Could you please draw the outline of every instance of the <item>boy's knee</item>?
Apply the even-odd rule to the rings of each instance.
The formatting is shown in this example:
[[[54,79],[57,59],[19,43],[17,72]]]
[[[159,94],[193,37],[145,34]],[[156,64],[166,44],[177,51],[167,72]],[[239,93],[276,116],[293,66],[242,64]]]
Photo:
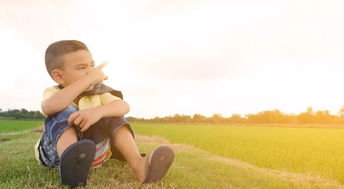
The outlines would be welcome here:
[[[74,105],[72,104],[70,105],[63,110],[59,112],[52,116],[50,117],[53,117],[58,120],[63,121],[68,120],[69,116],[73,113],[78,111],[77,107]]]
[[[104,123],[112,126],[117,126],[125,124],[128,124],[127,120],[123,117],[125,116],[120,116],[122,117],[106,117],[101,119]]]
[[[76,107],[73,105],[71,105],[69,106],[60,112],[52,116],[47,117],[45,120],[45,129],[47,133],[48,133],[50,137],[54,137],[55,134],[53,133],[61,134],[61,130],[64,130],[65,127],[68,127],[68,123],[67,122],[70,115],[74,112],[78,111]]]
[[[60,112],[59,111],[58,116],[60,116],[67,117],[67,118],[73,113],[79,110],[77,108],[75,105],[72,104],[70,105]]]

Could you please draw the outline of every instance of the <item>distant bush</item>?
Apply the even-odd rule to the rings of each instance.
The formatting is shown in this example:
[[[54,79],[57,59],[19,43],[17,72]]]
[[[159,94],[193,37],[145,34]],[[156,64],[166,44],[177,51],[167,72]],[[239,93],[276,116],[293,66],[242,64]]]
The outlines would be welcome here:
[[[29,111],[25,109],[10,109],[6,111],[0,111],[0,119],[15,120],[40,120],[44,119],[44,118],[43,114],[39,111]]]

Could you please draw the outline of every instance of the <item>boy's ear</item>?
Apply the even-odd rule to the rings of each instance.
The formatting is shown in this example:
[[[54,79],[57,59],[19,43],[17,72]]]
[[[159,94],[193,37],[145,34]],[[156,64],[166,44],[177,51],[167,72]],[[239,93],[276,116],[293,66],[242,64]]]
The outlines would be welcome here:
[[[51,73],[53,80],[59,84],[63,84],[65,82],[63,76],[62,71],[58,69],[54,69]]]

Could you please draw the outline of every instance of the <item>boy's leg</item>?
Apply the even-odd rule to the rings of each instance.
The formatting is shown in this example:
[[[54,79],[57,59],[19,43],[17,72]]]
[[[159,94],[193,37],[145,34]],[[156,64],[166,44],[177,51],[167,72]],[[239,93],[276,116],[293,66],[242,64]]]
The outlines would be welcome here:
[[[160,147],[154,150],[149,156],[143,157],[140,154],[134,139],[134,134],[129,124],[126,119],[122,116],[123,117],[109,117],[100,119],[97,123],[91,126],[87,131],[83,133],[83,137],[93,140],[97,144],[102,141],[108,137],[110,137],[112,154],[112,157],[120,161],[123,161],[123,159],[128,162],[129,166],[133,171],[138,180],[145,183],[150,182],[154,182],[160,180],[167,172],[173,160],[174,155],[172,150],[168,147]]]
[[[82,134],[84,138],[93,140],[96,144],[101,143],[105,138],[110,138],[111,144],[112,157],[120,161],[127,161],[129,165],[133,170],[135,174],[140,181],[143,181],[144,177],[145,177],[144,172],[144,159],[139,152],[134,139],[134,134],[130,128],[129,124],[124,117],[117,117],[113,118],[107,117],[109,118],[103,118],[93,125],[86,131]]]
[[[113,142],[116,150],[118,150],[128,163],[131,168],[139,181],[145,183],[155,182],[161,180],[165,176],[169,169],[173,161],[174,157],[174,153],[170,147],[166,146],[161,146],[157,148],[147,156],[142,158],[139,152],[136,144],[132,134],[128,127],[123,125],[116,130],[113,134]]]
[[[70,127],[64,131],[59,138],[57,142],[56,148],[57,150],[58,156],[61,157],[61,155],[67,147],[68,147],[74,143],[78,141],[77,136],[77,134],[74,128]]]
[[[59,167],[60,174],[62,183],[73,187],[78,185],[82,186],[86,185],[87,176],[90,166],[94,157],[95,149],[95,143],[89,140],[84,140],[78,141],[78,138],[80,138],[80,134],[75,127],[68,126],[68,119],[70,115],[74,112],[78,111],[74,105],[71,105],[62,111],[52,116],[48,117],[45,121],[45,125],[46,129],[41,142],[42,146],[41,149],[41,159],[44,159],[45,165],[49,167]]]
[[[116,132],[113,133],[114,142],[113,140],[114,145],[117,149],[123,156],[128,163],[129,167],[133,170],[137,178],[140,182],[143,182],[146,176],[145,173],[144,166],[144,162],[146,157],[142,157],[138,149],[134,139],[130,130],[125,126],[121,126],[123,127],[118,128]]]
[[[57,145],[55,146],[56,152],[53,154],[55,154],[59,157],[56,158],[59,158],[67,147],[78,141],[78,135],[75,127],[68,126],[68,119],[70,115],[79,110],[73,105],[69,105],[69,106],[60,112],[46,119],[45,124],[47,133],[50,139],[50,143],[52,143],[52,145]]]
[[[69,126],[67,121],[70,115],[74,112],[78,111],[74,105],[70,105],[65,109],[60,112],[46,118],[45,123],[45,130],[43,136],[41,140],[39,149],[40,153],[40,158],[42,161],[43,165],[49,167],[53,168],[59,166],[59,158],[65,149],[69,146],[77,141],[77,136],[76,132],[74,128]]]

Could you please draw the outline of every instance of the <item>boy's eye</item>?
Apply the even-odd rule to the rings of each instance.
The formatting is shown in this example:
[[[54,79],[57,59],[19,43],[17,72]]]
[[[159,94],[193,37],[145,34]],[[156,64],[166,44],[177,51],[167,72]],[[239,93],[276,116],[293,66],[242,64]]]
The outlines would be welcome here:
[[[79,70],[86,69],[86,66],[83,66],[78,68]]]

